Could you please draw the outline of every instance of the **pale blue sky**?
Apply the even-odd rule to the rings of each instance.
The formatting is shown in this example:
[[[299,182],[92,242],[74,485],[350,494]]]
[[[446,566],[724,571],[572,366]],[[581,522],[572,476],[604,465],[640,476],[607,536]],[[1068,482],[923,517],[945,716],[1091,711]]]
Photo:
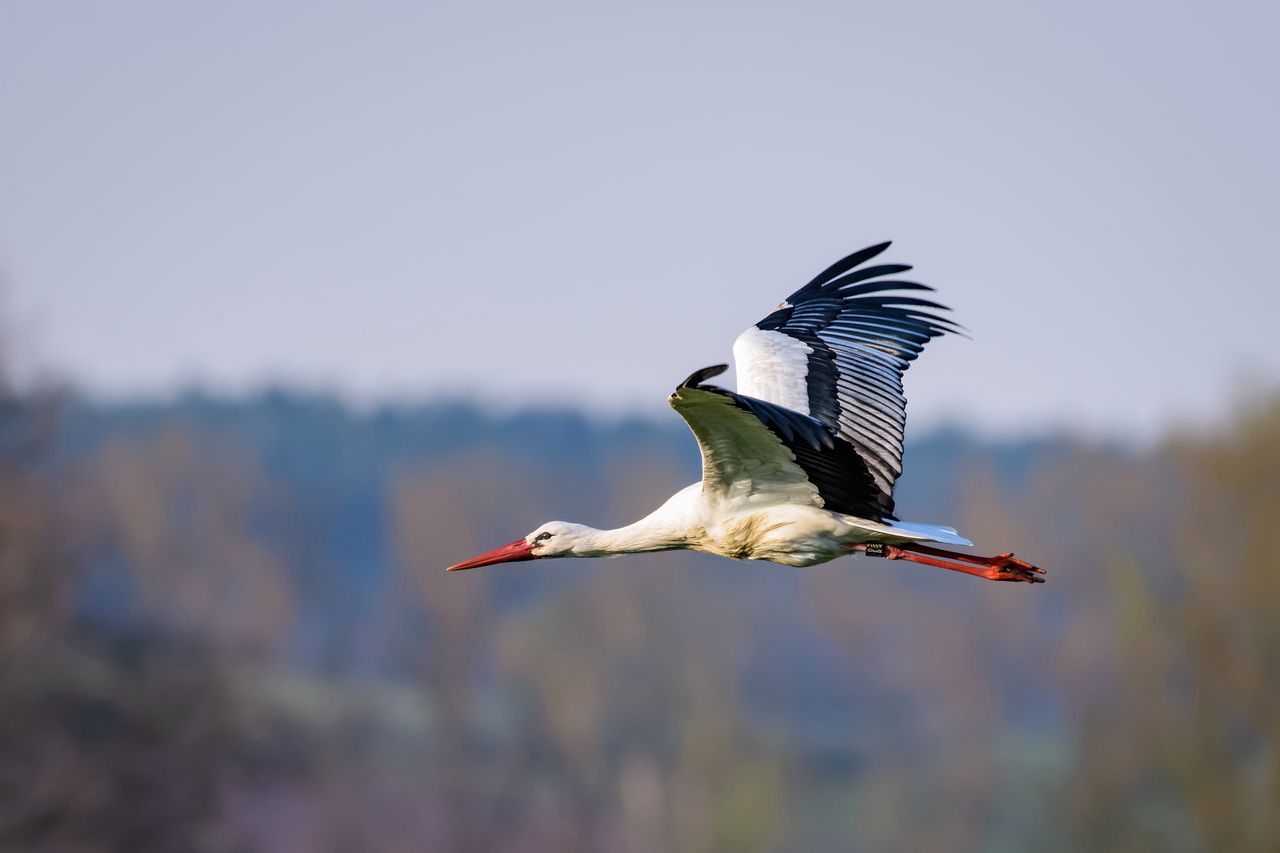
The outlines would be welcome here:
[[[665,393],[691,370],[727,358],[734,335],[839,255],[887,237],[897,241],[887,258],[913,263],[975,337],[935,343],[907,378],[915,423],[955,419],[1002,431],[1060,424],[1103,433],[1151,435],[1167,422],[1213,418],[1247,382],[1280,378],[1280,294],[1273,259],[1280,227],[1279,13],[1273,3],[638,3],[0,2],[0,262],[23,365],[64,374],[91,392],[113,396],[168,392],[189,382],[236,391],[289,380],[367,400],[461,391],[504,403],[579,402],[597,411],[663,414]]]

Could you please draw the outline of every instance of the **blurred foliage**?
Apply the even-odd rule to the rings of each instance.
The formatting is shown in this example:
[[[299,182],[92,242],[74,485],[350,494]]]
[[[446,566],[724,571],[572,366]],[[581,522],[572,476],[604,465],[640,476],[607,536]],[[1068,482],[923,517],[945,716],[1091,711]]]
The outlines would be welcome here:
[[[1109,567],[1108,609],[1113,641],[1102,677],[1113,688],[1076,707],[1079,761],[1088,772],[1071,778],[1065,787],[1083,846],[1105,842],[1116,849],[1280,850],[1280,682],[1276,677],[1280,638],[1280,560],[1273,543],[1280,512],[1280,401],[1274,401],[1244,414],[1227,435],[1173,440],[1166,450],[1187,481],[1180,508],[1169,533],[1178,550],[1175,559],[1157,562],[1129,553]]]
[[[76,598],[86,582],[86,564],[99,549],[77,475],[56,469],[51,441],[61,402],[49,395],[18,396],[6,389],[0,401],[0,757],[0,850],[207,849],[220,846],[223,829],[216,816],[218,784],[236,741],[224,682],[198,635],[174,635],[148,619],[105,629],[77,613]]]
[[[353,412],[331,401],[272,394],[238,404],[195,397],[162,406],[98,406],[5,388],[0,418],[0,850],[553,851],[1280,850],[1280,686],[1280,566],[1268,538],[1280,510],[1280,401],[1242,414],[1232,428],[1135,453],[1055,439],[992,445],[949,433],[914,442],[899,500],[904,517],[956,523],[987,549],[1013,549],[1051,568],[1046,587],[1012,587],[884,561],[845,560],[802,571],[673,553],[616,560],[525,563],[449,576],[442,566],[558,517],[603,525],[624,524],[697,475],[681,425],[597,424],[563,411],[496,417],[460,405]]]

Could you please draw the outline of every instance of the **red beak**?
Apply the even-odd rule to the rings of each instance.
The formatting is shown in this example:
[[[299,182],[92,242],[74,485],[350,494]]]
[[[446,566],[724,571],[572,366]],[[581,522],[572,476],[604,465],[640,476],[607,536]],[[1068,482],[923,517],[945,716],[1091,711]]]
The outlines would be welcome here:
[[[534,559],[531,546],[523,538],[470,559],[448,567],[447,571],[454,571],[507,562],[524,561]]]

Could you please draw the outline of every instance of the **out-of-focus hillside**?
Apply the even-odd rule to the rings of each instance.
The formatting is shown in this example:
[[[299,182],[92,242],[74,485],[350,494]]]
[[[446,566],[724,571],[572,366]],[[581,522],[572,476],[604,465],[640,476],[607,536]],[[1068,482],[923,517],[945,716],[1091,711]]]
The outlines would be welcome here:
[[[986,549],[1012,549],[1051,569],[1046,586],[997,585],[917,566],[853,558],[803,570],[672,553],[605,561],[545,561],[446,575],[442,567],[556,518],[609,526],[627,522],[697,477],[696,449],[680,421],[601,423],[567,411],[495,416],[464,404],[353,410],[333,401],[275,392],[242,402],[190,397],[172,404],[103,406],[9,392],[0,409],[0,849],[657,851],[1000,850],[1270,850],[1280,846],[1280,689],[1271,677],[1280,647],[1280,561],[1267,547],[1280,508],[1280,404],[1245,414],[1220,436],[1176,439],[1141,454],[1061,439],[988,443],[951,431],[911,443],[898,503],[903,518],[954,523]]]

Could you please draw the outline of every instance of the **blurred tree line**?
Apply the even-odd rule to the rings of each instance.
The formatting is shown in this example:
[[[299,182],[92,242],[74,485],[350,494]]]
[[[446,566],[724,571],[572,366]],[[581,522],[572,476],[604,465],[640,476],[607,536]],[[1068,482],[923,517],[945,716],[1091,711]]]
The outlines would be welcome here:
[[[990,443],[947,432],[913,442],[899,504],[905,517],[954,522],[986,548],[1012,548],[1051,568],[1050,584],[1026,590],[883,561],[845,560],[803,571],[669,553],[615,561],[545,562],[446,575],[442,566],[558,517],[611,526],[638,516],[696,476],[696,456],[680,424],[596,423],[563,411],[496,416],[453,403],[356,413],[333,401],[274,393],[235,403],[196,396],[166,404],[106,406],[3,385],[0,421],[0,850],[531,851],[1280,850],[1280,686],[1280,566],[1267,537],[1280,512],[1280,400],[1241,415],[1232,428],[1132,452],[1061,439]]]
[[[87,472],[63,467],[53,445],[62,401],[48,393],[20,394],[0,384],[0,757],[0,848],[8,850],[205,849],[224,836],[217,815],[218,788],[236,741],[229,693],[207,638],[195,631],[173,631],[159,618],[118,619],[82,609],[91,561],[111,552],[116,531],[107,526]],[[167,601],[156,603],[156,615],[169,606]]]

